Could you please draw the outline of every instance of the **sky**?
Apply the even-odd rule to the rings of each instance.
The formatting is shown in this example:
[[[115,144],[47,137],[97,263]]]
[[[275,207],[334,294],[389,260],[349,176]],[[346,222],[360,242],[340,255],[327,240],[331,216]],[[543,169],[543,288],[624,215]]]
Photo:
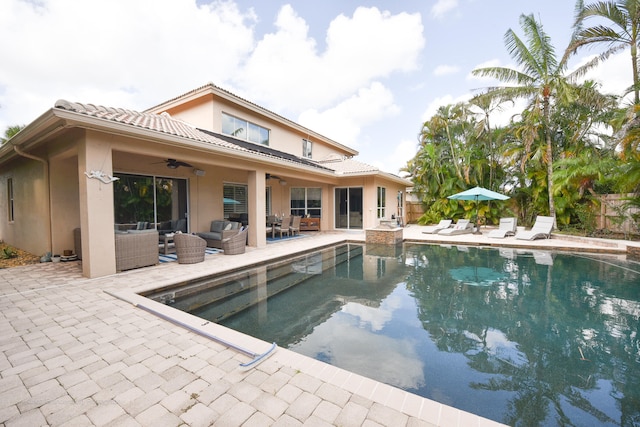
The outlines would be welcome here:
[[[0,132],[10,126],[28,124],[53,107],[57,99],[142,111],[210,82],[360,152],[356,159],[395,174],[416,154],[420,129],[440,106],[465,100],[497,82],[473,77],[470,72],[478,67],[497,66],[515,67],[504,45],[504,33],[511,28],[523,38],[519,20],[520,14],[535,14],[561,57],[571,35],[575,4],[574,0],[404,0],[400,1],[328,0],[237,0],[223,1],[193,0],[1,0],[0,13]],[[620,52],[587,76],[601,84],[603,92],[621,94],[631,83],[629,51]],[[574,68],[598,52],[588,49],[573,57],[569,65]],[[504,111],[492,119],[493,124],[504,124],[512,112]]]

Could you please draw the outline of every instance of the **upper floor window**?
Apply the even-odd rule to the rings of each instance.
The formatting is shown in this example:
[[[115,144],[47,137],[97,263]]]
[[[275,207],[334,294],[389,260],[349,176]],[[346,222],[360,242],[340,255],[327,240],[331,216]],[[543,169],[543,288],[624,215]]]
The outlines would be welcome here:
[[[15,220],[14,213],[14,199],[13,182],[13,178],[8,178],[7,180],[8,210],[8,219],[11,223]]]
[[[304,139],[302,141],[302,156],[305,158],[312,158],[312,143],[310,140]]]
[[[386,214],[386,188],[384,187],[377,187],[377,217],[380,218],[385,218]]]
[[[269,130],[263,127],[239,118],[223,113],[222,114],[222,133],[233,136],[237,138],[264,145],[269,145]]]

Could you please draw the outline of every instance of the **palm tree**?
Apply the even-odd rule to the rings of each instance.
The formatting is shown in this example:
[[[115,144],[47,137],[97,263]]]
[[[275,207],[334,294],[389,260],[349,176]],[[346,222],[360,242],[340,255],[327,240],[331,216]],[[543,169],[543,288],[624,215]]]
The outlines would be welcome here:
[[[0,137],[0,145],[4,144],[6,142],[19,132],[26,126],[24,125],[14,125],[6,128],[4,135],[4,137]]]
[[[590,45],[601,44],[609,47],[586,66],[587,68],[605,60],[613,54],[630,47],[633,80],[634,104],[640,103],[640,88],[638,72],[637,52],[640,35],[640,0],[599,1],[585,7],[583,0],[577,0],[576,7],[576,16],[572,41],[567,49],[565,56],[573,55],[581,48]],[[609,20],[612,25],[608,26],[600,24],[587,28],[583,28],[583,23],[590,18]]]
[[[558,61],[550,39],[544,31],[541,24],[536,21],[533,15],[521,15],[520,22],[526,38],[526,44],[513,30],[509,29],[504,36],[505,44],[510,55],[519,66],[520,70],[503,67],[494,67],[482,68],[473,70],[473,75],[494,78],[502,82],[515,85],[494,87],[488,89],[487,93],[480,95],[503,100],[510,100],[518,98],[526,98],[529,103],[526,109],[531,113],[526,116],[541,120],[543,138],[546,145],[545,160],[547,167],[547,186],[549,209],[549,214],[555,218],[555,205],[553,195],[553,151],[551,125],[550,121],[551,111],[557,104],[571,101],[573,97],[573,87],[569,82],[569,77],[564,75],[567,67],[566,57]]]
[[[502,103],[490,98],[474,97],[469,102],[469,108],[471,111],[478,110],[476,114],[479,118],[474,129],[475,133],[475,137],[486,142],[486,148],[488,152],[490,165],[489,176],[489,188],[495,191],[494,185],[496,158],[496,150],[494,138],[500,134],[500,130],[492,129],[490,118],[491,114],[495,112],[499,112],[503,111]]]

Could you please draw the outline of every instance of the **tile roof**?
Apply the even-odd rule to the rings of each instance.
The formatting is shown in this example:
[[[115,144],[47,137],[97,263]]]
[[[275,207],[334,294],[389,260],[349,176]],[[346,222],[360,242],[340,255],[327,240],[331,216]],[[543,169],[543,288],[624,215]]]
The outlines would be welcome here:
[[[339,156],[332,155],[318,162],[322,165],[333,170],[337,173],[342,175],[372,172],[379,172],[379,168],[353,159],[354,158],[346,158]]]
[[[116,122],[167,134],[207,143],[244,152],[251,152],[265,157],[269,157],[314,167],[323,170],[331,170],[318,164],[318,163],[264,146],[243,141],[234,138],[197,128],[185,122],[173,118],[168,114],[164,113],[160,114],[146,113],[125,109],[70,102],[65,100],[58,100],[55,104],[55,108]]]
[[[303,158],[262,145],[240,140],[229,136],[197,128],[183,121],[175,119],[166,113],[158,114],[137,111],[120,108],[115,108],[58,100],[55,104],[55,108],[97,118],[146,129],[153,131],[201,142],[256,155],[303,165],[326,171],[333,171],[339,175],[370,173],[380,172],[378,168],[358,161],[351,158],[338,155],[331,155],[320,161],[315,161]]]
[[[131,110],[71,102],[64,100],[58,100],[55,104],[55,108],[57,108],[120,123],[127,124],[172,135],[179,136],[204,142],[208,142],[195,128],[184,123],[173,119],[167,115],[159,115],[142,113]]]

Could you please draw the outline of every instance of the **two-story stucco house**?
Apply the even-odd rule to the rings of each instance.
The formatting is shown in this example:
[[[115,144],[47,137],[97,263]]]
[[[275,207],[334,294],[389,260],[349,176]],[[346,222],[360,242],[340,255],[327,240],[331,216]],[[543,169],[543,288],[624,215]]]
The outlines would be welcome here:
[[[409,181],[354,160],[356,151],[209,83],[208,84],[143,112],[59,101],[0,148],[0,238],[10,244],[35,254],[58,253],[74,246],[74,230],[80,229],[83,274],[90,278],[116,273],[114,231],[120,223],[146,222],[153,228],[168,220],[181,221],[185,232],[208,231],[211,221],[239,215],[249,224],[248,245],[259,247],[267,245],[265,217],[270,214],[295,215],[319,219],[321,230],[375,228],[380,218],[396,216],[403,221],[404,193]]]

